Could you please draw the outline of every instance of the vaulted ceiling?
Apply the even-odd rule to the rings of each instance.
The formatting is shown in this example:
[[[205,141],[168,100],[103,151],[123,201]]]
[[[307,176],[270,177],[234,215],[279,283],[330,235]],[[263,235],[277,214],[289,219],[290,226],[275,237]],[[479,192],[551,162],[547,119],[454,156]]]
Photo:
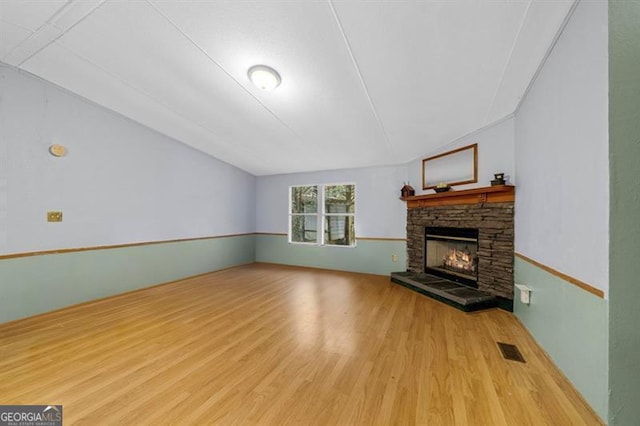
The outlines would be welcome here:
[[[513,113],[572,7],[574,0],[378,1],[289,1],[39,0],[0,0],[0,61],[28,71],[206,153],[258,175],[405,163]],[[254,64],[266,64],[279,71],[283,83],[272,92],[262,92],[251,84],[246,72]]]

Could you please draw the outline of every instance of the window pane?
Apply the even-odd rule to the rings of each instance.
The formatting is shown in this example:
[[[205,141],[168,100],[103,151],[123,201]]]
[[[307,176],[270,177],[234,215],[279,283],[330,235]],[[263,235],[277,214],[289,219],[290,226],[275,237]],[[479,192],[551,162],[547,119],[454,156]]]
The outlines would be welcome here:
[[[325,216],[325,245],[344,245],[346,246],[355,245],[355,235],[354,216],[343,216],[339,215],[337,216]]]
[[[317,216],[297,215],[292,215],[291,220],[291,242],[307,242],[316,243],[318,238],[317,231],[318,227],[317,220]]]
[[[355,213],[355,185],[329,185],[325,187],[325,213]]]
[[[295,187],[291,187],[291,213],[317,213],[317,201],[318,195],[317,186],[299,186]]]

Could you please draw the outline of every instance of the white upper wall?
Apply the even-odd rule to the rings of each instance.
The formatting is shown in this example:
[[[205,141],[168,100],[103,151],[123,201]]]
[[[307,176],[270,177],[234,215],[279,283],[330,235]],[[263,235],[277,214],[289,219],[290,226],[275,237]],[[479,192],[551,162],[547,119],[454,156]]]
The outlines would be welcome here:
[[[222,162],[30,75],[0,64],[0,215],[0,253],[4,254],[54,249],[72,248],[254,232],[255,222],[255,177],[239,169]],[[48,154],[48,148],[53,142],[68,147],[68,156],[56,158]],[[46,223],[47,210],[63,211],[63,223]]]
[[[340,183],[356,183],[356,237],[406,238],[406,203],[400,200],[400,190],[407,178],[407,166],[397,166],[377,167],[267,176],[257,177],[257,203],[256,224],[257,232],[268,233],[288,233],[288,227],[289,185]]]
[[[608,51],[607,2],[580,2],[522,105],[516,117],[516,166],[518,181],[516,200],[516,251],[606,292],[608,288],[609,194],[608,149]]]
[[[488,186],[496,173],[504,173],[509,184],[515,184],[514,159],[514,118],[508,118],[493,125],[475,132],[457,140],[438,150],[424,155],[409,164],[409,179],[417,194],[428,193],[433,193],[432,190],[422,190],[422,160],[426,158],[465,146],[478,143],[478,183],[456,186],[453,190],[462,190]]]

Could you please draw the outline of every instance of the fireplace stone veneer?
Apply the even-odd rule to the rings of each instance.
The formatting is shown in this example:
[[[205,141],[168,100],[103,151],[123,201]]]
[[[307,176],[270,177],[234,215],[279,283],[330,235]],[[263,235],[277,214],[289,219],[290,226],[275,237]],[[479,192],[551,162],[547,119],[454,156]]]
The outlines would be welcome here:
[[[425,227],[478,228],[478,289],[496,296],[513,300],[514,225],[514,202],[492,202],[481,196],[474,204],[455,204],[453,198],[449,197],[446,205],[429,205],[425,202],[409,204],[407,212],[407,271],[418,273],[424,272],[425,238]],[[422,198],[433,198],[434,194]]]

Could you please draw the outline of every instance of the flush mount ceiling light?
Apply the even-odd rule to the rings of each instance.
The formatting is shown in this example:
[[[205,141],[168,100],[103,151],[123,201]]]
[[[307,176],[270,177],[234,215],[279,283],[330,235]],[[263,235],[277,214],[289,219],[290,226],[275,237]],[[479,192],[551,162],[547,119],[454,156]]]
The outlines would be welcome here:
[[[248,76],[249,78],[255,86],[262,90],[268,91],[272,90],[281,84],[281,80],[280,76],[277,71],[270,67],[265,65],[256,65],[251,67],[248,71]]]

